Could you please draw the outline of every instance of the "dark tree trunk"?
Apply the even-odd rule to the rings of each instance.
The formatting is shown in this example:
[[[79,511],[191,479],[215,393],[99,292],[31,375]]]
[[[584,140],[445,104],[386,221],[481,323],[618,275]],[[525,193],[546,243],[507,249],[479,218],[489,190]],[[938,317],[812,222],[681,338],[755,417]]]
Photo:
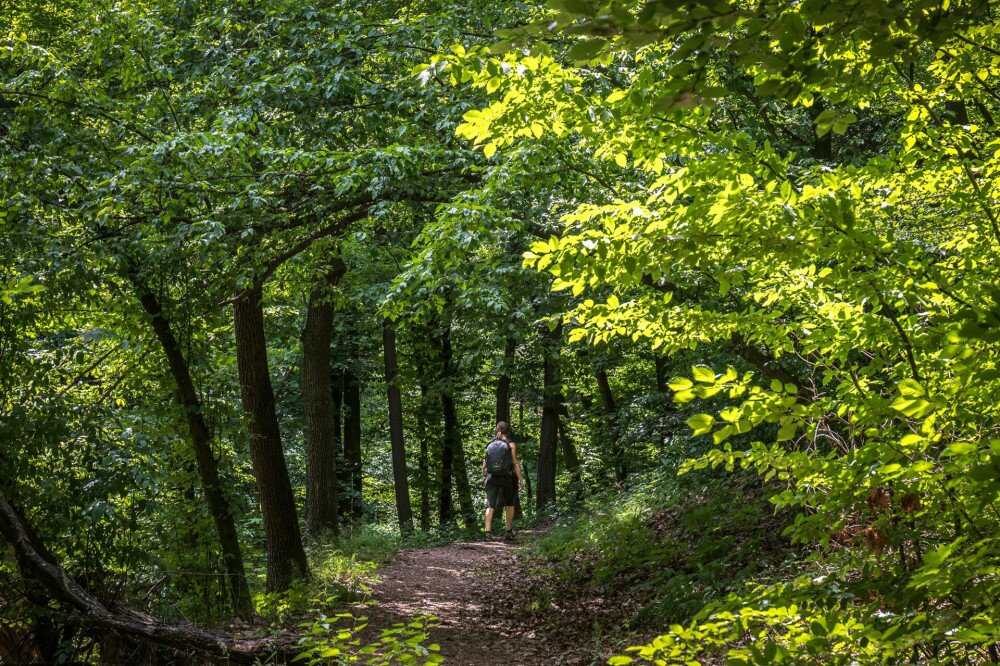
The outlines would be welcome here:
[[[238,617],[251,618],[254,611],[246,578],[240,545],[234,519],[222,487],[217,460],[212,450],[212,436],[204,418],[201,400],[196,391],[188,363],[157,298],[141,278],[137,270],[132,269],[129,276],[142,308],[150,318],[150,323],[165,354],[176,386],[175,397],[185,412],[191,442],[203,490],[219,539],[234,612]]]
[[[597,383],[602,406],[604,412],[609,415],[614,415],[617,411],[617,403],[611,390],[606,370],[599,369],[594,372]]]
[[[617,403],[611,390],[607,374],[604,369],[597,369],[594,374],[596,379],[603,413],[602,420],[604,435],[612,453],[615,479],[618,484],[623,484],[628,475],[628,467],[625,450],[621,443],[621,439],[617,419]]]
[[[498,381],[496,391],[496,420],[506,422],[509,426],[511,422],[510,403],[510,391],[511,377],[514,365],[516,349],[516,340],[509,336],[506,341],[506,345],[502,363],[502,368]]]
[[[657,391],[661,393],[667,393],[669,389],[668,384],[668,357],[658,355],[654,357],[655,367],[655,374]]]
[[[258,487],[267,552],[267,590],[284,591],[294,579],[308,577],[308,566],[302,543],[296,508],[282,446],[267,356],[261,289],[255,286],[242,294],[233,302],[236,343],[237,366],[243,406],[249,418],[248,428],[252,463]]]
[[[468,528],[474,527],[477,522],[469,481],[457,409],[454,398],[455,372],[451,339],[451,330],[448,326],[441,334],[440,343],[443,376],[441,396],[444,420],[444,450],[453,462],[452,474],[454,479],[463,521]]]
[[[336,454],[336,482],[338,490],[338,509],[339,519],[342,523],[350,516],[351,500],[351,471],[346,459],[343,433],[345,370],[339,369],[331,372],[331,391],[333,403],[333,413],[334,435]]]
[[[567,405],[564,402],[561,409],[561,419],[559,429],[559,441],[565,467],[570,474],[574,493],[578,495],[582,492],[582,481],[581,464],[576,447],[568,431],[569,413]]]
[[[531,478],[526,460],[528,456],[527,457],[526,451],[524,456],[519,458],[521,464],[525,482],[525,489],[526,497],[530,498],[533,494],[532,487]],[[524,404],[523,400],[519,400],[518,409],[519,414],[518,423],[518,430],[523,430],[524,416]]]
[[[335,535],[339,530],[338,494],[337,489],[338,415],[335,411],[330,363],[331,355],[330,350],[333,332],[334,308],[330,300],[329,288],[337,284],[346,270],[346,265],[337,260],[311,294],[302,336],[303,353],[302,370],[302,394],[305,442],[307,462],[306,471],[306,522],[309,535],[315,539],[327,531]]]
[[[350,485],[351,491],[350,512],[351,520],[356,524],[360,522],[363,515],[363,482],[361,444],[361,385],[358,377],[353,370],[349,369],[345,373],[344,400],[344,442],[345,458],[350,474]]]
[[[452,440],[446,434],[441,439],[441,445],[436,468],[436,476],[438,495],[438,519],[440,525],[454,524],[455,520],[455,512],[452,495],[453,459]],[[450,381],[447,374],[448,370],[444,357],[445,347],[442,337],[435,336],[433,324],[430,328],[428,339],[433,358],[439,363],[438,372],[437,391],[442,404],[442,411],[447,412],[445,405],[447,399],[445,395],[445,383]],[[447,350],[450,351],[450,342]]]
[[[418,475],[420,487],[420,529],[427,532],[430,528],[430,490],[429,467],[429,430],[427,422],[427,399],[428,389],[426,383],[420,382],[420,408],[417,416],[418,432],[420,443],[418,466]]]
[[[562,402],[560,371],[560,357],[562,329],[561,324],[552,331],[546,330],[545,336],[543,375],[543,388],[544,392],[537,464],[536,493],[536,507],[540,512],[548,505],[554,504],[556,500],[556,487],[555,489],[557,440],[560,419],[559,413]]]
[[[396,332],[390,319],[385,319],[383,323],[383,340],[384,362],[387,389],[389,416],[391,451],[396,507],[401,533],[409,533],[413,531],[412,511],[411,511],[404,442],[402,405],[400,389],[398,385],[398,371],[396,345]]]
[[[437,473],[437,483],[439,494],[438,509],[439,524],[443,525],[455,523],[455,514],[452,497],[453,453],[451,440],[446,436],[442,438],[441,453]],[[443,404],[446,399],[442,393],[441,398]]]
[[[452,396],[442,393],[442,402],[445,423],[444,428],[445,439],[450,442],[449,448],[453,457],[453,473],[463,522],[467,528],[473,528],[477,522],[471,491],[464,448],[456,406]]]
[[[36,579],[29,562],[20,557],[16,557],[20,576],[22,581],[24,598],[30,603],[25,609],[30,618],[31,634],[31,644],[43,664],[57,664],[61,649],[69,642],[64,639],[64,633],[68,634],[71,639],[76,627],[66,622],[64,631],[61,631],[54,620],[50,607],[50,597],[44,585]],[[14,659],[13,664],[22,663],[16,655],[7,655]]]

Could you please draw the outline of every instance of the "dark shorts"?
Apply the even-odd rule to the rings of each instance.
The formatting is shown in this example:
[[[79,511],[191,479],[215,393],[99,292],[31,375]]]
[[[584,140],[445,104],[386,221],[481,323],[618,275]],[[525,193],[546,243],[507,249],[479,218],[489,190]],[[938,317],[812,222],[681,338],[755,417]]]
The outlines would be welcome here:
[[[487,499],[487,506],[494,509],[509,506],[514,506],[516,502],[516,477],[497,478],[490,476],[485,483]]]

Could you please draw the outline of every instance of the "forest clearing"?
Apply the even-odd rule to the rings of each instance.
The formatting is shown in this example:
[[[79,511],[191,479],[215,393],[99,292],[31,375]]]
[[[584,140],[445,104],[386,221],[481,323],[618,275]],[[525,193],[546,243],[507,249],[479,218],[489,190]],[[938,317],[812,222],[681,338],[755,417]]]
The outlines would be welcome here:
[[[134,0],[0,0],[0,663],[5,664],[804,664],[1000,664],[1000,22],[989,0],[371,0]]]

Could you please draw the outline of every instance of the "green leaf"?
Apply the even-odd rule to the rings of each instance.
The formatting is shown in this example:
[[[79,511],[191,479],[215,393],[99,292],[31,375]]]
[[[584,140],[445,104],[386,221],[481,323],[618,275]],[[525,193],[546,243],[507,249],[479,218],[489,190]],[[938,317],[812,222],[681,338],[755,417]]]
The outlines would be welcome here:
[[[909,397],[924,397],[926,394],[923,388],[916,380],[909,378],[903,380],[897,385],[901,395]]]
[[[777,436],[777,441],[786,441],[792,439],[797,431],[797,427],[795,423],[789,423],[780,427]]]
[[[681,391],[691,389],[694,385],[692,381],[685,377],[678,377],[671,380],[667,387],[674,391]]]
[[[578,63],[588,62],[594,59],[604,51],[608,44],[607,40],[600,38],[595,38],[575,43],[566,56],[572,61]]]
[[[948,445],[942,455],[945,456],[962,456],[967,455],[977,450],[978,446],[972,442],[955,442]]]
[[[705,383],[714,384],[716,379],[716,375],[712,369],[703,365],[697,365],[692,367],[692,375],[696,381]]]
[[[890,406],[910,418],[919,418],[926,414],[932,407],[931,403],[921,398],[911,399],[912,398],[899,397]]]
[[[710,432],[715,422],[714,416],[702,413],[701,414],[697,414],[689,418],[686,423],[693,431],[693,435],[698,436]]]

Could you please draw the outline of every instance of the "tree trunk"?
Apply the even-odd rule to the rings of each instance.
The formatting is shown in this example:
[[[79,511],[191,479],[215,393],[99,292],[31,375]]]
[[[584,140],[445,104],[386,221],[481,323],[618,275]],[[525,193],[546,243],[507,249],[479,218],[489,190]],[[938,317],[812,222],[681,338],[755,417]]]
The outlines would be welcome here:
[[[402,405],[400,389],[398,385],[398,373],[396,343],[396,332],[390,319],[385,319],[383,323],[383,341],[384,361],[388,400],[391,451],[396,507],[401,533],[409,533],[413,531],[412,511],[411,511],[404,442]]]
[[[452,494],[453,460],[452,440],[445,434],[441,439],[440,454],[437,463],[436,475],[438,495],[438,519],[440,525],[454,524],[455,520],[455,513]],[[440,364],[438,370],[437,392],[442,404],[442,412],[448,412],[445,406],[446,396],[445,383],[449,381],[447,364],[444,359],[445,346],[443,342],[443,337],[436,336],[434,330],[435,326],[431,325],[428,339],[433,358]]]
[[[261,289],[255,286],[242,294],[234,301],[234,314],[237,366],[243,406],[249,418],[248,427],[252,465],[257,482],[262,513],[267,555],[267,590],[284,591],[294,579],[308,577],[308,566],[302,543],[296,508],[282,446],[267,356]]]
[[[420,440],[420,448],[418,464],[418,476],[420,487],[420,529],[427,532],[430,528],[430,490],[429,467],[429,429],[427,423],[427,399],[428,389],[426,383],[420,382],[420,407],[417,415],[418,433]]]
[[[454,398],[455,373],[450,326],[445,328],[439,341],[443,368],[443,376],[441,396],[444,420],[444,449],[450,456],[454,465],[452,472],[455,482],[463,522],[470,529],[478,523],[472,499],[457,409]]]
[[[608,377],[606,371],[602,369],[599,369],[594,372],[597,383],[602,406],[605,413],[611,415],[615,414],[617,410],[617,406],[616,401],[610,388]]]
[[[455,514],[452,497],[453,455],[452,442],[446,434],[442,439],[442,444],[437,476],[439,496],[438,505],[438,512],[439,524],[444,525],[455,523]],[[442,392],[441,398],[443,407],[446,398]]]
[[[522,447],[523,457],[519,457],[525,482],[525,489],[526,497],[530,498],[533,494],[531,479],[527,462],[527,453]],[[519,399],[518,410],[519,415],[518,422],[518,430],[523,432],[524,416],[524,403],[523,399]]]
[[[344,400],[344,448],[345,458],[349,471],[351,493],[350,510],[350,516],[353,523],[359,524],[363,516],[363,477],[361,447],[361,387],[359,378],[351,368],[345,372]]]
[[[246,578],[239,539],[234,518],[224,493],[218,467],[218,461],[212,450],[212,436],[204,418],[201,400],[197,393],[187,361],[158,300],[140,276],[137,269],[130,269],[129,277],[143,309],[149,317],[151,325],[163,350],[176,386],[175,397],[185,412],[191,442],[204,494],[218,535],[234,612],[237,616],[247,619],[255,615]]]
[[[515,359],[516,345],[516,340],[512,337],[506,338],[506,345],[499,377],[496,390],[496,420],[506,422],[509,426],[511,422],[510,403],[510,392],[511,376],[513,369]]]
[[[560,411],[561,417],[559,428],[559,441],[565,467],[570,474],[574,493],[578,495],[582,492],[582,480],[581,465],[577,450],[573,441],[568,432],[569,412],[566,404],[564,402]]]
[[[625,451],[621,444],[621,440],[617,420],[617,403],[611,390],[607,374],[604,369],[597,369],[594,374],[596,379],[603,412],[603,428],[606,441],[612,452],[615,479],[618,484],[623,484],[628,475],[628,466]]]
[[[544,335],[547,339],[545,345],[543,371],[543,389],[544,393],[537,465],[536,490],[536,509],[541,511],[548,505],[554,504],[556,500],[556,463],[557,437],[559,429],[559,413],[562,402],[560,371],[560,358],[562,327],[560,323],[553,331],[547,331]]]
[[[333,403],[333,414],[334,436],[336,455],[336,481],[338,496],[338,509],[339,519],[342,523],[350,516],[351,502],[351,471],[347,462],[343,437],[345,371],[341,368],[331,372],[331,391]]]
[[[467,528],[471,529],[475,527],[478,521],[472,499],[466,459],[455,402],[451,395],[442,394],[445,423],[445,438],[451,442],[450,447],[454,463],[453,473],[463,522]]]
[[[660,355],[656,355],[654,358],[655,368],[655,374],[657,391],[663,394],[667,393],[669,389],[668,384],[668,357]]]
[[[331,360],[330,350],[333,332],[334,307],[330,301],[329,288],[337,284],[346,270],[342,261],[336,260],[319,285],[315,287],[310,297],[305,324],[302,335],[303,356],[302,367],[302,400],[307,464],[306,469],[306,522],[309,535],[316,539],[326,532],[338,535],[339,521],[336,460],[338,447],[337,432],[339,425],[335,412],[330,364]]]

